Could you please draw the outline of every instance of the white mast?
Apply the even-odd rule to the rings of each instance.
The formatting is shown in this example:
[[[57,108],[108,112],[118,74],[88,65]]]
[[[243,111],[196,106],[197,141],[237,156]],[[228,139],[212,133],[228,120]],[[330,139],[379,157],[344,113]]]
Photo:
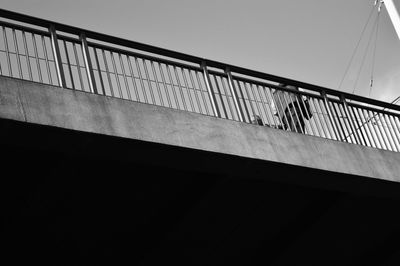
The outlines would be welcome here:
[[[388,12],[390,18],[395,29],[399,39],[400,39],[400,17],[398,12],[394,4],[393,0],[383,0],[384,3]]]

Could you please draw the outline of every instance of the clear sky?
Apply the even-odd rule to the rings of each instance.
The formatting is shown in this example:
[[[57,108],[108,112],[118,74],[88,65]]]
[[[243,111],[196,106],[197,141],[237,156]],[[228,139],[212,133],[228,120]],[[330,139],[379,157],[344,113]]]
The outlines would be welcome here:
[[[375,10],[349,70],[341,87],[339,87],[375,0],[142,0],[0,0],[0,7],[6,9],[46,19],[169,49],[297,80],[361,95],[369,96],[369,81],[372,70],[373,46],[375,38],[373,36],[356,88],[355,83],[369,37],[373,30],[373,22],[377,15]],[[374,84],[371,97],[389,102],[400,95],[400,44],[385,8],[383,8],[380,15],[377,45],[374,68]],[[398,10],[400,6],[399,0],[393,0]]]

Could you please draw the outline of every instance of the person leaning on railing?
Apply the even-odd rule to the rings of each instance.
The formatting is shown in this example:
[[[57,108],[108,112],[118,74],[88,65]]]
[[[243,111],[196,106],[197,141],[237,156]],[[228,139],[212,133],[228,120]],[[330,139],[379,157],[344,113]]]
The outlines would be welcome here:
[[[274,97],[275,103],[277,107],[277,111],[274,115],[278,115],[283,124],[283,129],[293,131],[300,133],[305,133],[305,119],[309,120],[312,116],[309,103],[308,98],[304,99],[300,94],[296,93],[300,91],[298,87],[290,85],[282,84],[278,86],[290,89],[297,92],[292,93],[284,91],[279,90],[275,90]]]

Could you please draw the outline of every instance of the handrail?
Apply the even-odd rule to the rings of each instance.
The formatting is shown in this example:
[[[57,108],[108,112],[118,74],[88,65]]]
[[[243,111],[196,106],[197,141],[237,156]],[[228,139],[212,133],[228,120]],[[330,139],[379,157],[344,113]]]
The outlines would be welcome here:
[[[253,116],[261,116],[267,125],[326,138],[379,148],[398,151],[395,147],[400,147],[400,106],[307,83],[261,72],[125,39],[14,12],[0,9],[0,16],[14,22],[0,21],[0,30],[6,46],[0,49],[0,53],[5,55],[7,62],[0,62],[0,75],[15,77],[88,92],[139,101],[229,119],[250,123]],[[381,128],[369,127],[370,116],[380,114],[388,116]],[[297,92],[277,84],[286,84],[303,89]],[[288,110],[295,102],[299,103],[291,114]],[[14,40],[14,46],[8,47],[7,38]],[[76,37],[67,36],[69,33]],[[17,23],[29,24],[28,26]],[[38,29],[31,26],[44,28]]]

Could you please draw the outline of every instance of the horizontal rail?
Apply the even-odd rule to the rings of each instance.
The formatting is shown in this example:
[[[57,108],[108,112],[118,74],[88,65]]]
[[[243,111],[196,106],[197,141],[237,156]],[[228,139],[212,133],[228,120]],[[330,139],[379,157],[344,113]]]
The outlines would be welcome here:
[[[397,116],[400,114],[388,111],[385,109],[378,109],[373,107],[360,105],[361,104],[352,103],[348,103],[349,105],[350,106],[363,109],[366,110],[374,112],[380,112],[380,113],[389,115],[393,116]]]
[[[50,36],[50,33],[47,31],[36,29],[29,27],[24,26],[13,23],[8,22],[0,20],[0,26],[3,26],[15,29],[16,30],[18,30],[30,32],[36,34],[38,34],[46,36]]]
[[[157,61],[161,63],[178,66],[181,67],[194,70],[197,71],[201,71],[201,67],[199,66],[193,66],[191,65],[162,58],[157,58],[157,57],[139,53],[131,51],[127,51],[119,48],[111,47],[106,45],[94,43],[92,42],[88,42],[88,45],[95,48],[102,49],[110,51],[117,53],[122,53],[131,56],[137,57],[141,57],[141,58],[153,61]],[[70,38],[70,42],[74,39]]]
[[[0,75],[7,76],[108,96],[157,105],[248,123],[252,123],[319,137],[398,152],[400,151],[400,106],[273,75],[182,53],[83,29],[0,9],[0,16],[9,21],[0,20]]]

